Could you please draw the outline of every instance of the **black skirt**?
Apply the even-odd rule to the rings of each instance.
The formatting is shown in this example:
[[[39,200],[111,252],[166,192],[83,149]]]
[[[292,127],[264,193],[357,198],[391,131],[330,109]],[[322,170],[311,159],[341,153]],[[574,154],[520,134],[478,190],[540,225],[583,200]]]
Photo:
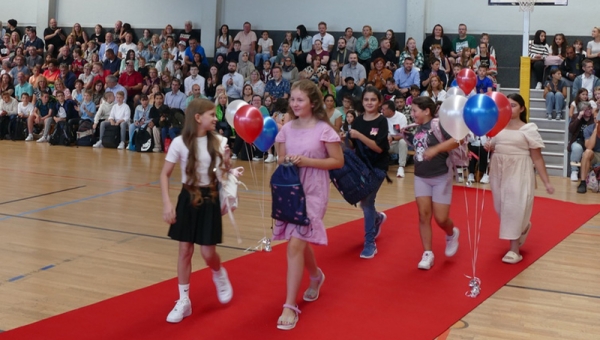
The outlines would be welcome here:
[[[199,188],[204,199],[202,203],[195,207],[192,204],[191,193],[183,186],[178,199],[176,210],[176,222],[170,226],[168,236],[173,239],[182,242],[187,242],[202,245],[215,245],[222,242],[222,220],[219,197],[212,199],[210,195],[210,188],[206,187]]]

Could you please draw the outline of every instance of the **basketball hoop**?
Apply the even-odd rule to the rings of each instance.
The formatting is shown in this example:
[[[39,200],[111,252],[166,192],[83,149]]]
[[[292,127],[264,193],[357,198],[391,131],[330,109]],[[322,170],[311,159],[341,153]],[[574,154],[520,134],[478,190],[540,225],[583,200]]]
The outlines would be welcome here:
[[[533,12],[534,6],[536,2],[536,0],[519,0],[519,11],[524,12]]]

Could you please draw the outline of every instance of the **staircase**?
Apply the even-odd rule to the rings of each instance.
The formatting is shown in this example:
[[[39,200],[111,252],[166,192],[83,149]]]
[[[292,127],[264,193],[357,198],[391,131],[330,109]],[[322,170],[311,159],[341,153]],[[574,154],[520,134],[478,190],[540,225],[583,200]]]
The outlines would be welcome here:
[[[569,175],[568,154],[566,147],[568,140],[568,119],[564,119],[568,114],[568,107],[566,107],[563,116],[563,120],[548,120],[546,117],[545,101],[543,97],[543,90],[538,90],[530,89],[529,121],[537,125],[545,146],[542,153],[546,166],[549,175],[565,177]],[[513,93],[519,93],[519,89],[513,88],[502,88],[500,91],[506,95]],[[568,93],[567,102],[569,102],[570,96]]]

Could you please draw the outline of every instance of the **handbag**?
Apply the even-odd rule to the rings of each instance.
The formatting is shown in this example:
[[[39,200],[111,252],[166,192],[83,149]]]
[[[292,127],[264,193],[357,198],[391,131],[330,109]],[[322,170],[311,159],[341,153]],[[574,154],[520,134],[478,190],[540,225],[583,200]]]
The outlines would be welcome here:
[[[310,220],[307,215],[306,204],[306,198],[300,178],[298,168],[290,162],[284,162],[278,166],[271,178],[270,182],[272,197],[272,210],[271,217],[276,220],[302,226],[306,226],[310,225]]]
[[[369,161],[364,161],[352,150],[348,148],[344,148],[343,152],[344,156],[344,166],[339,169],[329,170],[330,179],[345,200],[350,204],[355,205],[367,197],[379,188],[383,180],[387,175],[385,171],[377,168],[373,168]],[[366,157],[364,150],[364,145],[358,140],[355,141],[358,151]]]
[[[244,168],[240,167],[230,170],[227,176],[220,180],[219,194],[221,213],[223,215],[228,214],[231,222],[236,232],[238,244],[242,243],[238,227],[233,216],[233,212],[238,208],[238,186],[242,185],[248,190],[247,186],[237,178],[243,174]]]

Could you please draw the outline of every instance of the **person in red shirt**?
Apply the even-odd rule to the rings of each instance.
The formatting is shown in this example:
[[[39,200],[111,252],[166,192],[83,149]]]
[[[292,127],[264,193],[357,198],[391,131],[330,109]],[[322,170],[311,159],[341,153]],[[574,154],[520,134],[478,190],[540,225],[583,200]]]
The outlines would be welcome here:
[[[125,72],[120,75],[118,83],[124,87],[127,91],[127,98],[133,102],[134,107],[138,105],[140,100],[140,95],[143,85],[143,79],[140,73],[134,70],[134,61],[128,60],[126,65]]]
[[[105,79],[108,75],[112,75],[111,74],[110,70],[104,70],[103,66],[101,62],[94,62],[92,68],[92,73],[95,75],[92,81],[88,84],[87,88],[92,89],[93,84],[96,84],[99,80],[103,85],[107,84]]]

